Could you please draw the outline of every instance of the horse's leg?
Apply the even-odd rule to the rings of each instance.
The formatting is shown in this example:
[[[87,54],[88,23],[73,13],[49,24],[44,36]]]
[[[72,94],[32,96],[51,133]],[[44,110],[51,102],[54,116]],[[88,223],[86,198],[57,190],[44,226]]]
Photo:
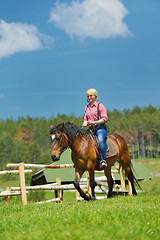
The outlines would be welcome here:
[[[130,166],[126,168],[125,171],[129,181],[130,181],[132,188],[132,193],[133,195],[137,195],[137,194],[134,184],[134,177],[131,167]]]
[[[108,189],[109,187],[107,198],[111,198],[112,197],[113,185],[113,179],[111,173],[111,167],[107,166],[109,167],[105,168],[104,172],[107,179],[108,185]]]
[[[77,171],[76,169],[75,174],[75,176],[74,185],[76,189],[79,193],[81,197],[88,201],[90,200],[90,197],[86,195],[86,193],[80,188],[80,184],[79,184],[81,176],[83,175],[84,171]]]
[[[135,189],[134,182],[134,180],[136,180],[132,171],[131,166],[131,162],[129,154],[129,150],[127,145],[125,142],[124,149],[124,150],[121,156],[120,155],[120,159],[119,161],[122,166],[123,170],[124,169],[129,181],[130,181],[132,188],[132,193],[133,195],[137,195],[137,193]]]
[[[94,200],[96,199],[95,195],[95,191],[94,191],[96,184],[95,180],[94,179],[94,171],[90,171],[92,172],[89,172],[90,181],[90,185],[92,194],[91,199]]]

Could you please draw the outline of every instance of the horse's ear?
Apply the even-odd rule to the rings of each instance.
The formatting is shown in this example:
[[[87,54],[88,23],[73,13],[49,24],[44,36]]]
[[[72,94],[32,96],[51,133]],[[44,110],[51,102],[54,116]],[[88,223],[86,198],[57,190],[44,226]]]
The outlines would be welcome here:
[[[62,123],[59,128],[60,131],[62,131],[64,126],[64,123]]]
[[[53,130],[54,126],[52,125],[50,125],[50,129]]]

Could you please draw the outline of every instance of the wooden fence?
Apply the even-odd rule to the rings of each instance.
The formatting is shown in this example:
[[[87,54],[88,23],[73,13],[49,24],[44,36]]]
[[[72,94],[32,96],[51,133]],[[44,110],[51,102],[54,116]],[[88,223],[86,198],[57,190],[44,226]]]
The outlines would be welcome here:
[[[73,168],[73,164],[52,165],[34,164],[26,164],[22,162],[20,163],[9,163],[8,162],[7,167],[15,167],[19,169],[17,170],[8,170],[2,171],[1,170],[0,175],[9,174],[19,174],[20,186],[21,187],[6,187],[5,191],[0,192],[0,197],[5,197],[6,199],[6,205],[10,204],[9,203],[9,198],[10,196],[14,196],[21,195],[21,201],[22,205],[27,205],[27,195],[28,191],[37,190],[52,190],[57,191],[57,193],[58,197],[55,198],[50,200],[44,201],[47,202],[61,202],[63,199],[63,191],[75,191],[75,188],[73,184],[69,184],[61,185],[61,179],[57,177],[56,183],[42,185],[32,186],[26,186],[25,179],[25,173],[30,173],[33,171],[30,169],[25,170],[25,168],[50,168],[54,169],[65,168]],[[132,191],[131,186],[129,181],[128,180],[129,189],[130,190],[126,191],[125,179],[125,175],[123,170],[121,166],[120,168],[116,170],[112,170],[112,175],[115,174],[120,174],[120,176],[121,186],[117,185],[115,185],[113,191],[120,192],[124,194],[127,193],[132,196]],[[107,185],[105,176],[101,176],[95,178],[97,184],[99,188],[95,187],[95,193],[103,193],[107,194],[109,192],[106,188]],[[80,182],[80,184],[83,190],[84,191],[91,195],[91,191],[89,183],[89,174],[90,173],[86,172],[86,178],[82,178]],[[83,200],[79,195],[78,191],[76,191],[76,201]],[[107,198],[107,196],[96,196],[96,200],[97,199]],[[102,173],[101,171],[95,171],[95,174]],[[39,204],[44,203],[44,202],[39,202]]]

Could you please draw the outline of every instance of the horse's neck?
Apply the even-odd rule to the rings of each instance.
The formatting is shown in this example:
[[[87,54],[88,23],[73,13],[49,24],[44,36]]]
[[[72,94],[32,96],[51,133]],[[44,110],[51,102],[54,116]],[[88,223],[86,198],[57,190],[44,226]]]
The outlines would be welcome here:
[[[71,143],[69,146],[72,151],[77,151],[78,153],[79,149],[79,144],[77,140],[77,138],[72,142]]]
[[[70,147],[70,148],[73,152],[78,154],[79,155],[83,156],[84,155],[86,150],[88,147],[89,141],[91,141],[91,140],[86,134],[86,137],[85,138],[80,136],[77,136],[75,140],[71,143],[69,147]]]

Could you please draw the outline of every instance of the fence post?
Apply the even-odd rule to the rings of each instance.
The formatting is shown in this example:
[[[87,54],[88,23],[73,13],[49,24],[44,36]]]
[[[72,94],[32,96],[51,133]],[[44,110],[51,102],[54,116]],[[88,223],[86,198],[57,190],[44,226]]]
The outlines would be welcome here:
[[[128,179],[128,195],[131,196],[132,196],[132,187],[130,181]]]
[[[90,185],[90,181],[89,172],[87,170],[86,172],[87,185],[87,189],[88,193],[92,198],[92,193]]]
[[[62,202],[63,198],[63,195],[62,190],[57,190],[58,199],[59,198],[60,198]],[[61,178],[59,177],[55,179],[57,180],[56,181],[59,187],[61,184]]]
[[[78,201],[78,199],[80,196],[79,192],[76,190],[76,201]]]
[[[121,189],[122,193],[124,191],[125,192],[126,191],[125,180],[125,174],[122,167],[121,165],[119,170],[120,172]],[[125,193],[124,192],[124,194],[125,194]]]
[[[11,197],[8,196],[6,197],[5,198],[5,203],[7,207],[9,204],[9,198]],[[8,191],[11,189],[8,187],[6,187],[5,190]]]
[[[25,177],[24,166],[24,162],[20,162],[22,163],[19,163],[19,175],[20,181],[21,195],[22,205],[27,205],[27,197],[26,192]]]

